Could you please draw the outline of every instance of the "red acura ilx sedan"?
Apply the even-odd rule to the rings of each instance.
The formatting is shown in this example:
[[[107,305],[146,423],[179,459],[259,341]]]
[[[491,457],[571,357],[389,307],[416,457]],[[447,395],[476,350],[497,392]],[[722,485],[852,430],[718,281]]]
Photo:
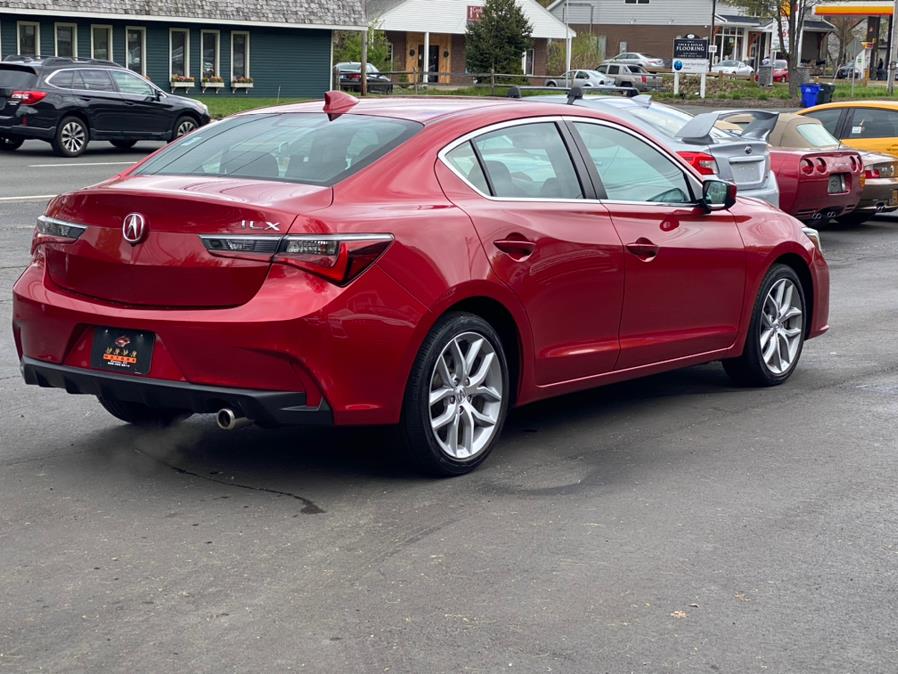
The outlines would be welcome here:
[[[509,408],[559,394],[719,359],[737,381],[755,385],[778,385],[794,372],[805,340],[827,330],[829,279],[816,232],[760,201],[736,198],[734,186],[701,177],[676,154],[619,119],[578,106],[491,99],[356,99],[332,92],[325,101],[243,113],[193,132],[104,183],[55,198],[36,225],[32,262],[14,286],[14,336],[26,382],[95,396],[112,415],[135,424],[167,424],[192,413],[217,413],[219,425],[400,424],[410,458],[432,474],[461,474],[481,464],[495,444]]]

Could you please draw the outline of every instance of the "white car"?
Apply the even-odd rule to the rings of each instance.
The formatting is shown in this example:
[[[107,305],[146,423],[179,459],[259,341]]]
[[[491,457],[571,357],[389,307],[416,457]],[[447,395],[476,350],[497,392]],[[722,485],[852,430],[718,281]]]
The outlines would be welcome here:
[[[636,52],[623,52],[612,58],[605,60],[605,63],[620,63],[640,66],[649,72],[659,72],[665,70],[667,65],[663,59]]]
[[[587,87],[615,86],[614,79],[606,75],[595,70],[590,70],[579,69],[569,71],[559,77],[546,79],[545,86],[550,87],[572,87],[576,82],[576,86]]]
[[[747,77],[753,76],[754,68],[740,60],[723,60],[714,65],[711,69],[711,72]]]

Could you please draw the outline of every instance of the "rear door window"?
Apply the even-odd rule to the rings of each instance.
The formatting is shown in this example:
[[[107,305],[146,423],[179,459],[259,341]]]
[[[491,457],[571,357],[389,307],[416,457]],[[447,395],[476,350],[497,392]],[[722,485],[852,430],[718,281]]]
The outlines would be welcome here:
[[[37,81],[37,75],[33,70],[21,68],[0,66],[0,89],[28,89],[34,87]]]
[[[808,113],[806,116],[819,120],[827,131],[835,137],[837,134],[839,123],[842,113],[842,109],[826,109]]]
[[[324,113],[281,113],[237,116],[199,130],[183,141],[170,146],[145,164],[137,173],[144,174],[224,176],[291,182],[330,186],[369,165],[410,138],[422,128],[421,124],[406,120],[346,114],[330,121]]]
[[[514,126],[486,133],[474,139],[474,144],[482,159],[494,196],[509,198],[573,199],[583,198],[583,192],[569,153],[555,125],[552,121]]]
[[[81,78],[83,84],[82,88],[91,91],[115,92],[115,88],[112,80],[106,71],[95,69],[85,69],[80,71]]]

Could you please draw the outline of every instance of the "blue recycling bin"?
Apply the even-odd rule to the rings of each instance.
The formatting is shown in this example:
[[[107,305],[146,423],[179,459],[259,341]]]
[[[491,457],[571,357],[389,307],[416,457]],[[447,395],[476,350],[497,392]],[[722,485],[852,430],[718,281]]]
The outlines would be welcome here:
[[[801,96],[802,100],[802,106],[805,108],[811,107],[817,105],[817,100],[820,89],[820,85],[815,83],[809,83],[800,85]]]

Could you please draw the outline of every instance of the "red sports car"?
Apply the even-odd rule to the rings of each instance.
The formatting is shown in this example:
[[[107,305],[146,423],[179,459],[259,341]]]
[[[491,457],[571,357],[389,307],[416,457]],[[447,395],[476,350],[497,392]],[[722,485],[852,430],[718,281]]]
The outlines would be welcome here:
[[[462,474],[481,463],[495,444],[510,407],[581,389],[719,359],[737,381],[768,386],[785,381],[795,369],[805,340],[827,330],[829,277],[816,232],[762,202],[738,199],[728,183],[703,179],[680,157],[618,119],[581,107],[491,99],[389,99],[358,101],[346,94],[331,93],[321,102],[252,111],[197,130],[107,182],[55,198],[36,226],[32,262],[14,286],[14,336],[26,382],[96,396],[109,412],[130,423],[166,424],[192,413],[215,413],[225,429],[247,419],[260,424],[401,424],[409,456],[430,473]]]
[[[864,185],[864,161],[856,150],[844,147],[829,133],[819,120],[792,113],[780,113],[766,138],[770,146],[771,167],[778,181],[780,196],[779,208],[799,219],[808,222],[823,222],[852,213],[858,207]],[[759,114],[770,115],[764,111],[721,113],[720,119],[740,125],[747,125]]]

